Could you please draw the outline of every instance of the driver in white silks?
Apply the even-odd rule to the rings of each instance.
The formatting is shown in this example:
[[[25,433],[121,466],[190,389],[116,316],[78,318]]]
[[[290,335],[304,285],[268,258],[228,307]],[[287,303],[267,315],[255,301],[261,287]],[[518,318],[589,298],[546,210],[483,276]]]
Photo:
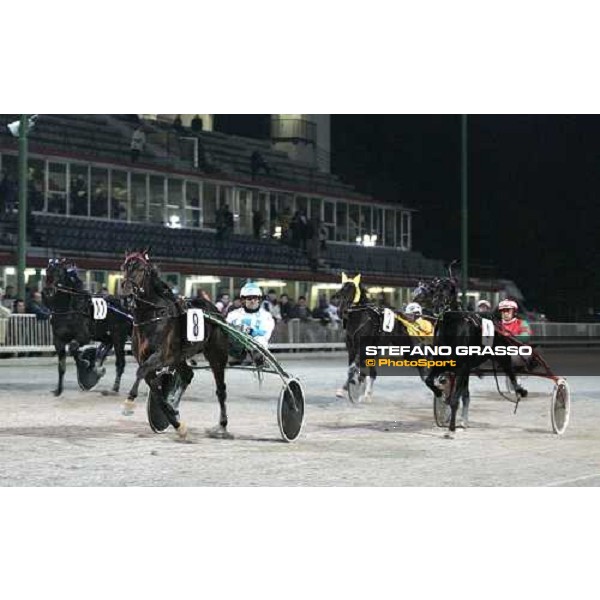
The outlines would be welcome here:
[[[258,344],[267,349],[276,323],[270,313],[260,305],[263,297],[261,288],[255,282],[249,282],[240,290],[241,307],[230,312],[226,318],[226,322],[249,334]],[[229,351],[232,358],[229,363],[230,365],[262,363],[263,359],[262,355],[257,354],[250,356],[245,348],[238,343],[231,341]]]

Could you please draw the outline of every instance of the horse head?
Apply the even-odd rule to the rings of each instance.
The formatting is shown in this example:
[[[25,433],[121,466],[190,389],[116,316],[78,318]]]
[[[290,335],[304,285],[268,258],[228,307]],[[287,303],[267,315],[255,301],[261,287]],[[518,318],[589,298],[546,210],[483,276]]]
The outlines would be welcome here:
[[[342,273],[342,287],[337,295],[340,303],[339,308],[340,312],[345,312],[350,305],[357,304],[364,300],[366,297],[366,291],[364,287],[361,283],[361,274],[356,275],[354,278],[347,277],[346,273]]]
[[[50,259],[46,268],[45,282],[43,289],[43,296],[49,299],[54,297],[58,288],[63,287],[69,287],[69,281],[68,270],[75,267],[71,262],[64,258]]]
[[[149,248],[140,252],[133,252],[127,251],[125,260],[121,267],[123,274],[122,292],[124,296],[131,296],[143,294],[149,290],[148,282],[155,270],[150,261],[149,252]]]

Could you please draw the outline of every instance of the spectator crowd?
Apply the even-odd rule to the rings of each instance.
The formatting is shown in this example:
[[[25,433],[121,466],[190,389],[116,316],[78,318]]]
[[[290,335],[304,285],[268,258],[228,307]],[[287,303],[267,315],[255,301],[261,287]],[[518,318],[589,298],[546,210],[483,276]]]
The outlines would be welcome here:
[[[314,308],[309,308],[306,297],[300,296],[295,300],[285,293],[278,295],[274,289],[270,289],[262,302],[262,307],[270,313],[276,322],[287,322],[293,319],[298,319],[302,321],[318,321],[325,325],[330,325],[336,329],[342,323],[338,308],[339,301],[336,295],[329,298],[324,294],[320,295]],[[216,305],[220,312],[225,317],[232,311],[240,308],[241,304],[240,296],[235,296],[232,300],[229,293],[222,292],[217,300]]]

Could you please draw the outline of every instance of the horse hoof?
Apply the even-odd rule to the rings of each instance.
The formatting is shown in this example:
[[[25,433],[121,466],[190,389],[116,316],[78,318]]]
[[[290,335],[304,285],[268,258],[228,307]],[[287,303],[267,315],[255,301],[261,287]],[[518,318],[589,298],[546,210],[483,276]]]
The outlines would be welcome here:
[[[341,389],[336,390],[335,396],[337,397],[335,398],[345,398],[345,392],[344,390],[340,388]]]
[[[466,429],[469,427],[469,423],[468,420],[464,419],[461,419],[458,426],[464,429]]]
[[[131,416],[134,414],[135,402],[131,400],[127,400],[123,403],[122,410],[122,415],[125,416]]]
[[[56,389],[54,390],[52,390],[52,394],[56,397],[60,396],[62,394],[62,390]]]
[[[188,434],[189,430],[187,425],[185,422],[181,422],[177,430],[176,431],[179,438],[179,439],[183,441],[187,439]]]
[[[207,429],[206,433],[210,438],[219,439],[224,439],[231,440],[235,437],[231,434],[224,428],[219,425],[213,428]]]
[[[372,394],[365,394],[361,396],[360,395],[359,402],[362,403],[371,403],[373,399],[373,398]]]
[[[528,396],[528,392],[526,389],[522,388],[519,391],[518,389],[518,394],[522,397],[520,398],[524,398]]]

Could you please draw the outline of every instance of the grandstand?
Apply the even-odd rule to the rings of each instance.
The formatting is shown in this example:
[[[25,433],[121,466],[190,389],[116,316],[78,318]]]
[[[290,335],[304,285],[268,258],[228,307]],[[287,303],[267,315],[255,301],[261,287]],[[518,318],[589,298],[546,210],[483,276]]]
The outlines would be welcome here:
[[[37,285],[49,257],[67,256],[78,261],[90,290],[106,284],[115,292],[120,280],[119,268],[125,249],[150,246],[168,280],[189,295],[201,287],[215,295],[221,288],[234,293],[249,276],[293,297],[306,294],[314,303],[317,294],[338,283],[340,271],[361,272],[371,288],[385,294],[390,305],[404,304],[417,280],[444,274],[443,264],[413,249],[411,220],[414,211],[398,204],[386,204],[359,192],[319,166],[317,161],[298,160],[279,142],[234,136],[214,131],[195,131],[158,119],[139,119],[138,115],[42,115],[29,137],[29,226],[28,271],[29,285]],[[0,286],[13,285],[16,260],[16,221],[17,143],[5,127],[19,115],[0,115],[0,168],[2,172],[0,238]],[[312,263],[308,252],[285,242],[285,231],[292,215],[300,209],[326,232],[327,240]],[[487,278],[473,282],[472,298],[487,297],[495,301],[504,284]],[[228,204],[235,218],[232,235],[220,236],[216,230],[219,208]],[[132,134],[141,124],[147,141],[138,162],[132,162],[130,147]],[[258,151],[269,166],[269,172],[252,172],[251,155]],[[265,221],[257,237],[253,229],[253,212],[258,211]],[[366,236],[377,236],[374,248],[356,244]],[[302,145],[304,140],[292,139],[289,144]]]

